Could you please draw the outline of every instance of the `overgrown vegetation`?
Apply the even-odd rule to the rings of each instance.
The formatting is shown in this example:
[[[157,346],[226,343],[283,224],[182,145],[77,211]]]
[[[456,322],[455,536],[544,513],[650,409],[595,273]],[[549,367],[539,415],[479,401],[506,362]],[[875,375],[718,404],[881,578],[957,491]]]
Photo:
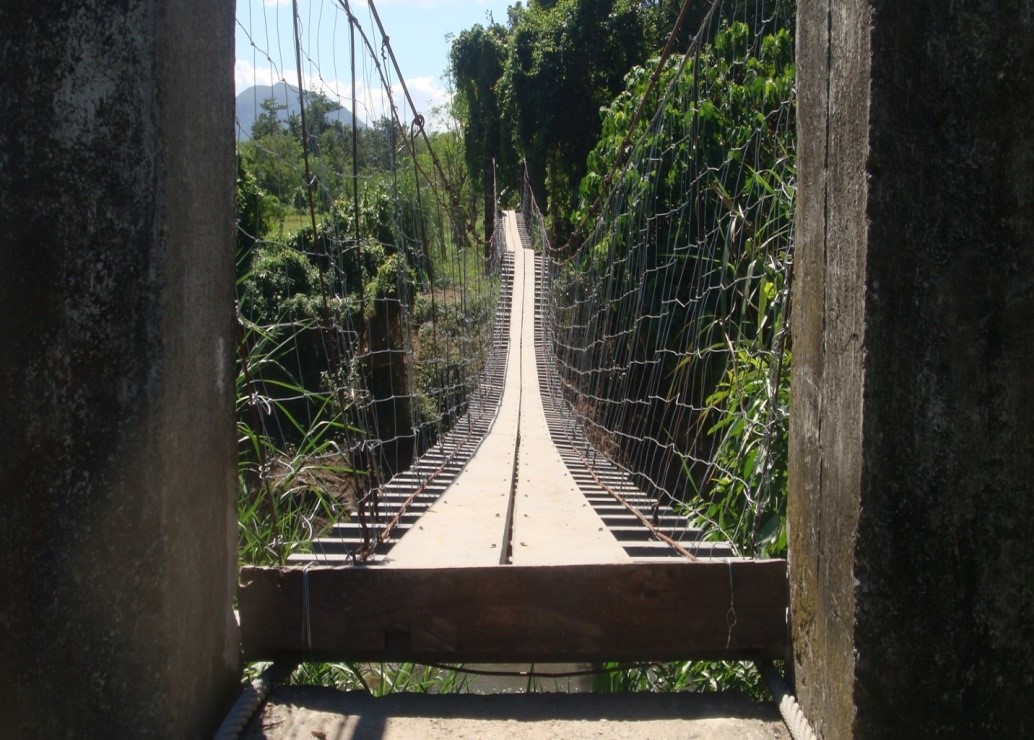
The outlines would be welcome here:
[[[594,678],[593,691],[604,693],[693,691],[700,692],[729,691],[740,691],[756,700],[766,699],[767,695],[756,667],[751,662],[709,662],[691,661],[641,665],[626,667],[618,663],[603,664],[605,671]]]
[[[626,88],[604,112],[602,137],[588,159],[588,172],[581,185],[581,206],[574,216],[577,241],[586,245],[568,264],[568,279],[586,294],[607,274],[611,293],[633,290],[641,316],[634,318],[635,351],[620,401],[639,398],[648,403],[647,419],[637,418],[636,436],[665,441],[677,465],[652,457],[648,474],[668,491],[686,491],[684,505],[706,530],[737,543],[741,552],[761,556],[786,555],[785,514],[790,352],[787,328],[795,176],[794,64],[792,31],[769,22],[756,29],[739,20],[715,22],[718,30],[690,61],[670,60],[645,107],[651,113],[629,126],[649,87],[649,70],[640,67],[630,72]],[[650,164],[612,170],[628,140]],[[603,404],[601,424],[618,433],[625,431],[618,406]],[[625,449],[633,467],[647,451]],[[650,367],[644,362],[657,356],[664,359]],[[597,217],[607,222],[604,231],[595,226]],[[664,398],[649,401],[659,387]]]
[[[353,510],[371,473],[349,447],[367,422],[356,399],[364,393],[391,437],[413,428],[413,440],[391,451],[396,465],[412,457],[463,405],[472,371],[479,367],[494,297],[491,284],[463,294],[459,289],[479,268],[481,235],[449,227],[447,219],[473,224],[493,175],[503,201],[516,206],[525,162],[538,200],[545,205],[553,243],[564,249],[557,272],[561,294],[601,307],[588,343],[614,354],[592,357],[600,383],[576,402],[622,462],[667,491],[681,491],[686,513],[714,537],[732,540],[743,553],[761,557],[785,555],[786,456],[791,352],[787,332],[795,176],[793,2],[752,2],[753,13],[723,16],[704,3],[693,6],[674,44],[679,53],[697,40],[687,61],[675,53],[652,82],[658,54],[683,4],[677,0],[532,0],[510,8],[506,23],[480,24],[457,35],[450,56],[462,132],[431,135],[453,192],[416,174],[434,167],[415,137],[384,120],[359,133],[359,191],[352,177],[351,132],[325,116],[337,103],[315,95],[309,134],[316,188],[306,188],[299,122],[280,122],[274,102],[267,103],[240,151],[238,175],[238,290],[241,333],[238,387],[241,559],[253,563],[283,563],[291,547]],[[595,682],[600,691],[740,688],[759,696],[759,680],[750,665],[683,663],[627,669],[612,664]],[[471,683],[450,670],[329,664],[304,668],[301,680],[372,690],[467,690]],[[358,358],[374,346],[393,362],[376,368]],[[417,150],[417,170],[394,161],[407,145]],[[560,327],[591,324],[574,314],[557,318]],[[645,448],[649,439],[671,452],[664,458]],[[412,386],[412,395],[397,403],[398,388]],[[374,378],[365,388],[356,380],[363,372]],[[404,303],[409,319],[394,313]]]
[[[307,153],[298,115],[282,121],[275,101],[265,101],[248,139],[239,146],[237,189],[237,287],[240,330],[238,389],[241,487],[240,514],[242,562],[279,563],[328,525],[353,513],[372,481],[405,466],[437,436],[462,407],[482,362],[495,291],[485,275],[473,233],[451,226],[471,219],[475,201],[467,183],[458,134],[448,131],[430,134],[436,163],[423,139],[385,119],[356,131],[327,116],[341,105],[316,92],[306,95]],[[366,441],[376,426],[378,447],[373,455]],[[306,186],[306,155],[312,178]]]
[[[454,39],[450,62],[457,93],[457,116],[463,123],[467,162],[472,180],[480,188],[494,160],[500,190],[517,195],[526,165],[539,206],[546,210],[554,243],[563,243],[570,236],[572,211],[577,207],[580,183],[587,171],[587,157],[600,138],[602,122],[599,112],[623,90],[625,77],[634,66],[649,67],[649,60],[664,47],[682,10],[683,0],[532,0],[510,6],[505,23],[493,21],[464,30]],[[711,9],[711,3],[692,3],[671,45],[678,55],[702,26]]]

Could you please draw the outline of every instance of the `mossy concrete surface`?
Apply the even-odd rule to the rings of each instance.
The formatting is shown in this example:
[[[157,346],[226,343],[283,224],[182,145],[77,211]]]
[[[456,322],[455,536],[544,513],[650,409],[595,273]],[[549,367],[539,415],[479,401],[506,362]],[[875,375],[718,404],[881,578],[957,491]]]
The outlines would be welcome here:
[[[238,640],[231,606],[236,573],[234,501],[236,483],[233,423],[233,2],[141,0],[122,3],[38,1],[0,5],[0,338],[0,431],[0,489],[3,495],[0,540],[0,734],[6,737],[202,737],[214,730],[236,692]]]
[[[799,176],[790,499],[790,576],[796,684],[799,700],[824,737],[988,736],[1019,737],[1034,733],[1030,699],[1034,694],[1034,562],[1032,462],[1034,455],[1034,145],[1034,9],[1024,0],[935,2],[801,0],[798,7]]]

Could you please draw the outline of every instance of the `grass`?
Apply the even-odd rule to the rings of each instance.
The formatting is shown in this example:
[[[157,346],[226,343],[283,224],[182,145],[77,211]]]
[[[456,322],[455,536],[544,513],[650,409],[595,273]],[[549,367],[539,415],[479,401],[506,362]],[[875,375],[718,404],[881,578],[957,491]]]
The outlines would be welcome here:
[[[306,211],[287,210],[268,230],[267,237],[281,241],[291,240],[302,229],[311,226],[311,215]],[[316,213],[317,226],[324,221],[324,214]]]
[[[610,693],[641,692],[676,692],[685,691],[698,692],[739,691],[755,700],[764,700],[768,698],[767,689],[753,662],[713,661],[702,662],[686,661],[626,667],[613,663],[604,664],[610,671],[595,678],[593,692]]]
[[[318,686],[344,691],[362,691],[377,697],[400,693],[438,694],[495,693],[496,689],[508,693],[514,691],[514,681],[522,685],[515,690],[524,693],[564,693],[572,690],[572,681],[583,676],[580,671],[573,675],[545,666],[530,665],[530,671],[495,671],[489,666],[467,672],[464,666],[426,665],[411,663],[368,663],[330,662],[326,663],[303,663],[296,668],[286,682],[291,685]],[[591,693],[663,693],[737,691],[758,702],[770,699],[764,683],[754,664],[749,662],[673,662],[630,665],[604,662],[591,677]],[[245,684],[259,675],[268,667],[269,663],[253,663],[245,668]],[[506,689],[497,689],[499,679],[510,679]]]
[[[251,565],[282,565],[292,552],[317,536],[332,523],[345,517],[355,504],[351,497],[351,469],[336,445],[336,436],[343,428],[340,409],[332,395],[312,393],[293,380],[282,361],[295,350],[294,338],[300,329],[291,325],[263,327],[239,317],[242,334],[236,380],[239,490],[238,503],[239,561]],[[303,424],[294,417],[281,399],[305,395],[313,401],[314,419]],[[265,424],[274,412],[301,437],[299,443],[290,446],[278,441]]]

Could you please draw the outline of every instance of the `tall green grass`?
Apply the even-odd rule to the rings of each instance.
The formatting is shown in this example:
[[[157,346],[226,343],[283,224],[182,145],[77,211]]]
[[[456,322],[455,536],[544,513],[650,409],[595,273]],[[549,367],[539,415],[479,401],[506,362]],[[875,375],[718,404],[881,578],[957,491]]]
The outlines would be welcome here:
[[[342,414],[333,395],[312,393],[293,380],[284,360],[293,350],[295,334],[307,327],[289,323],[261,327],[239,315],[240,339],[236,392],[238,451],[238,547],[240,563],[258,565],[279,565],[332,523],[348,515],[348,482],[352,471],[337,445],[337,434],[343,429]],[[298,420],[282,399],[307,396],[315,413],[311,420]],[[275,412],[277,419],[289,425],[300,442],[291,445],[283,444],[267,427]]]

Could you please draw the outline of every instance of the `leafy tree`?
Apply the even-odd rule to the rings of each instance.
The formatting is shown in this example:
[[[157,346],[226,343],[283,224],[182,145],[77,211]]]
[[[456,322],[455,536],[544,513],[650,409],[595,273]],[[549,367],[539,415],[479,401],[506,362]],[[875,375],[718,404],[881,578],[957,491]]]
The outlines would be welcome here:
[[[302,133],[301,118],[299,112],[291,112],[287,119],[287,129],[291,135],[301,143],[303,140]]]
[[[486,237],[491,232],[495,209],[493,179],[501,177],[507,187],[516,188],[519,180],[511,137],[504,135],[498,91],[498,84],[503,74],[507,52],[505,27],[493,23],[486,28],[479,24],[463,32],[453,40],[450,56],[451,70],[464,120],[464,144],[467,169],[484,194],[484,213]],[[499,165],[498,173],[492,163]]]
[[[645,38],[637,4],[631,0],[557,0],[553,2],[532,1],[528,7],[512,14],[510,53],[502,80],[503,112],[515,138],[517,151],[525,158],[539,205],[548,205],[556,231],[563,233],[577,194],[577,187],[585,171],[586,157],[597,141],[600,130],[600,110],[622,89],[624,76],[645,55]]]
[[[278,113],[287,108],[286,104],[281,104],[272,96],[259,103],[262,111],[254,121],[250,133],[251,139],[259,139],[267,136],[280,134],[284,132],[284,125]]]
[[[268,229],[264,200],[265,196],[259,188],[253,175],[245,167],[243,158],[238,155],[237,162],[236,189],[236,266],[238,279],[249,271],[254,254],[255,246]]]
[[[304,170],[302,164],[302,150],[299,141],[285,130],[278,133],[271,133],[242,143],[240,149],[249,171],[253,173],[259,187],[264,191],[271,194],[287,206],[297,206],[304,202]]]
[[[517,4],[509,8],[507,28],[495,22],[466,29],[453,40],[449,63],[457,94],[454,111],[463,125],[467,171],[485,195],[486,226],[490,221],[489,204],[493,160],[497,187],[515,189],[522,175],[517,162],[522,157],[530,170],[539,202],[545,206],[547,175],[558,204],[569,207],[587,155],[598,133],[598,110],[619,88],[622,76],[642,52],[641,24],[634,14],[635,3],[624,0],[533,0],[527,7]]]
[[[335,100],[320,92],[314,91],[307,96],[307,105],[306,110],[308,127],[313,134],[319,136],[330,129],[343,134],[346,128],[339,116],[333,115],[342,110],[343,106],[339,101]]]
[[[359,131],[358,149],[360,168],[366,171],[387,171],[391,169],[393,164],[393,153],[396,148],[398,133],[394,120],[388,117],[381,117],[366,128]]]
[[[340,119],[331,115],[344,108],[341,103],[318,91],[305,91],[305,114],[306,132],[310,139],[311,150],[318,152],[321,139],[324,133],[331,129],[339,135],[344,135],[345,128]],[[292,113],[288,120],[288,127],[293,135],[302,141],[301,116],[297,113]]]

